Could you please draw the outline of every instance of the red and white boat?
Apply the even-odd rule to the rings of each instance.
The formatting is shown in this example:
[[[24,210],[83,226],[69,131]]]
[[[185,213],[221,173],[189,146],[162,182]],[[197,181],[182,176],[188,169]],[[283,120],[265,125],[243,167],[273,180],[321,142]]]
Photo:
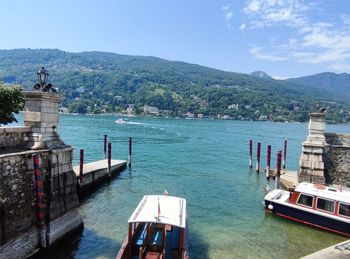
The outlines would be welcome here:
[[[323,185],[308,183],[300,183],[295,189],[295,190],[291,192],[279,189],[272,190],[266,195],[264,201],[265,209],[280,216],[323,229],[350,237],[350,191],[342,188],[328,187]]]
[[[185,243],[186,217],[186,199],[164,195],[145,195],[133,213],[128,221],[129,227],[128,236],[121,247],[116,259],[137,258],[161,258],[188,259]]]

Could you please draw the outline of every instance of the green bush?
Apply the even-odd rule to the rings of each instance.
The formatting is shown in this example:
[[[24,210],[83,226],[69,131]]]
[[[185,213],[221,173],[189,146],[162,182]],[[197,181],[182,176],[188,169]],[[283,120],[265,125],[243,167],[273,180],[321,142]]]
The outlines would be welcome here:
[[[24,100],[21,87],[17,86],[4,86],[1,82],[0,85],[0,125],[3,124],[5,125],[9,123],[16,122],[17,122],[16,118],[15,118],[14,114],[18,114],[21,109],[22,111],[24,104]]]

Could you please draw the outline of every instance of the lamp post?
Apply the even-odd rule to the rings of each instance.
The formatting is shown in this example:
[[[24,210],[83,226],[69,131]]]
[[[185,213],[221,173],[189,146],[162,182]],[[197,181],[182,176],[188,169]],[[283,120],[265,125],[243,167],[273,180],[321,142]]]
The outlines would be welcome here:
[[[53,87],[51,83],[47,83],[48,81],[49,74],[47,70],[43,67],[38,71],[37,72],[37,77],[38,83],[35,84],[33,88],[36,90],[40,90],[44,92],[47,92],[51,90],[54,93],[59,93],[59,88],[57,88]]]

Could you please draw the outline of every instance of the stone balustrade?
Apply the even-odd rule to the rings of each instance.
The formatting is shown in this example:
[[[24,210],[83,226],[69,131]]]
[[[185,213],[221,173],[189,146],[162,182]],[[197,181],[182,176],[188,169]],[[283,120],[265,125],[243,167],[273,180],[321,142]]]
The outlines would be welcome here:
[[[26,145],[29,139],[29,135],[31,131],[31,127],[29,126],[18,126],[16,127],[0,127],[0,149],[3,148],[22,147]]]

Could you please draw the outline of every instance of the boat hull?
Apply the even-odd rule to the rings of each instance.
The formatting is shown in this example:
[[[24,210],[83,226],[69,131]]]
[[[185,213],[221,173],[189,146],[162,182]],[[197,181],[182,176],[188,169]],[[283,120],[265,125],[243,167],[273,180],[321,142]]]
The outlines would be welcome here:
[[[303,210],[290,206],[287,204],[283,204],[267,200],[265,200],[265,209],[285,218],[286,218],[302,223],[316,227],[336,233],[350,237],[350,223],[348,223],[325,216],[314,213],[310,211]]]

